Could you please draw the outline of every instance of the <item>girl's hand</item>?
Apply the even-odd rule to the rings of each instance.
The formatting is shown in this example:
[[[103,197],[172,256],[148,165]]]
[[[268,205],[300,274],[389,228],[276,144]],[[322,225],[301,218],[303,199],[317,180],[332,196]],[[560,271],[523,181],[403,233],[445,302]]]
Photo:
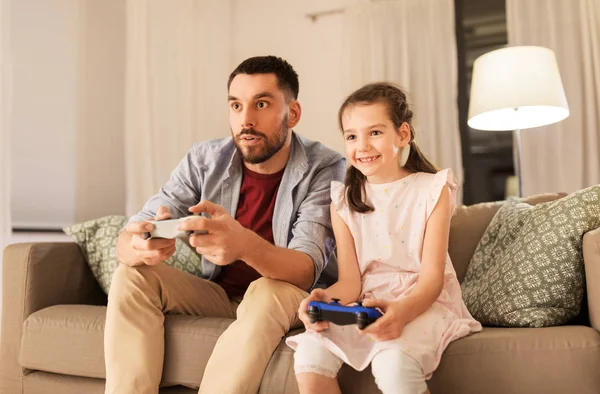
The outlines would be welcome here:
[[[325,321],[320,321],[313,323],[310,322],[310,318],[308,314],[308,305],[310,301],[315,301],[328,302],[330,301],[325,292],[321,289],[314,289],[307,298],[304,299],[300,304],[298,312],[300,320],[304,323],[307,331],[318,332],[322,331],[329,328],[329,322]]]
[[[378,341],[383,341],[392,340],[400,337],[404,328],[407,323],[405,316],[406,316],[405,309],[408,306],[402,300],[398,301],[388,301],[380,299],[365,299],[362,304],[366,307],[374,307],[378,308],[383,312],[383,316],[378,319],[364,329],[359,331],[363,334],[371,336],[374,339]]]

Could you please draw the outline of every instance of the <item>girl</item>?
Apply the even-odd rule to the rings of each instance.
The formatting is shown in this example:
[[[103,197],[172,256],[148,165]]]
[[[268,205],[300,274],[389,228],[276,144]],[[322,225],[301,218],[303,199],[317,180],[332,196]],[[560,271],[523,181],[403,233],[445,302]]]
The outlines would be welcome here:
[[[332,198],[331,213],[338,254],[338,282],[325,290],[315,289],[300,305],[299,314],[307,329],[305,333],[290,337],[285,342],[295,350],[295,370],[301,393],[340,393],[337,375],[343,361],[359,371],[371,364],[376,383],[384,394],[420,394],[428,392],[425,382],[439,364],[441,355],[450,342],[481,329],[481,325],[472,318],[463,303],[459,284],[447,251],[450,219],[455,203],[456,186],[450,169],[439,171],[424,156],[415,143],[412,116],[404,92],[387,82],[367,85],[350,95],[340,108],[338,119],[345,141],[345,152],[349,164],[344,185],[338,182],[332,182],[331,191]],[[311,324],[307,312],[308,302],[312,300],[330,302],[335,297],[344,305],[361,299],[363,306],[378,307],[384,315],[361,332],[356,326],[338,326],[324,321]]]

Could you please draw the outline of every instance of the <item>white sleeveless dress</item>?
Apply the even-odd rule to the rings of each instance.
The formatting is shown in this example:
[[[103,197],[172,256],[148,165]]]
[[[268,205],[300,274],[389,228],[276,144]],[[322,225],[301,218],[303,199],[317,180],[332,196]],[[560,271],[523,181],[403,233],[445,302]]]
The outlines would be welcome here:
[[[369,201],[376,211],[366,214],[362,214],[351,211],[346,203],[344,184],[332,181],[331,194],[336,210],[348,226],[353,236],[362,278],[361,299],[373,298],[393,300],[406,296],[417,283],[421,266],[421,255],[426,223],[439,199],[443,187],[449,187],[451,194],[451,213],[454,208],[456,187],[450,168],[436,174],[414,173],[397,181],[385,184],[366,184],[366,191]],[[294,349],[302,342],[316,346],[323,346],[358,371],[365,369],[379,351],[390,348],[399,348],[419,362],[422,367],[425,378],[429,379],[439,364],[442,354],[450,342],[482,329],[481,325],[470,315],[462,300],[461,290],[448,253],[446,258],[444,287],[439,297],[429,309],[406,325],[400,337],[394,340],[379,342],[358,333],[354,325],[342,326],[331,324],[329,329],[319,333],[306,332],[287,338],[286,343]]]

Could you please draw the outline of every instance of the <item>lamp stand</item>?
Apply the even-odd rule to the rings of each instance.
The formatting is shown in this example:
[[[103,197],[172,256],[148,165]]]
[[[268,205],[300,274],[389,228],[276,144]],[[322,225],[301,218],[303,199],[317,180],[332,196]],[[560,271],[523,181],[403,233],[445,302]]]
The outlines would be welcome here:
[[[513,144],[514,146],[513,151],[515,158],[515,175],[517,176],[518,186],[518,197],[523,197],[522,181],[521,166],[521,148],[520,129],[516,128],[513,132]]]

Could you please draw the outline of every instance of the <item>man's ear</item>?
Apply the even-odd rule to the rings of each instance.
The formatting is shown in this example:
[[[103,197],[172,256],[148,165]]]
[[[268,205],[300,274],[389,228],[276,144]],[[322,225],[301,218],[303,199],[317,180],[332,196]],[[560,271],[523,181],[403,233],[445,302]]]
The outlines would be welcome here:
[[[296,126],[298,123],[300,119],[301,115],[301,107],[299,101],[295,100],[292,100],[289,104],[288,129],[289,128],[290,129]]]

